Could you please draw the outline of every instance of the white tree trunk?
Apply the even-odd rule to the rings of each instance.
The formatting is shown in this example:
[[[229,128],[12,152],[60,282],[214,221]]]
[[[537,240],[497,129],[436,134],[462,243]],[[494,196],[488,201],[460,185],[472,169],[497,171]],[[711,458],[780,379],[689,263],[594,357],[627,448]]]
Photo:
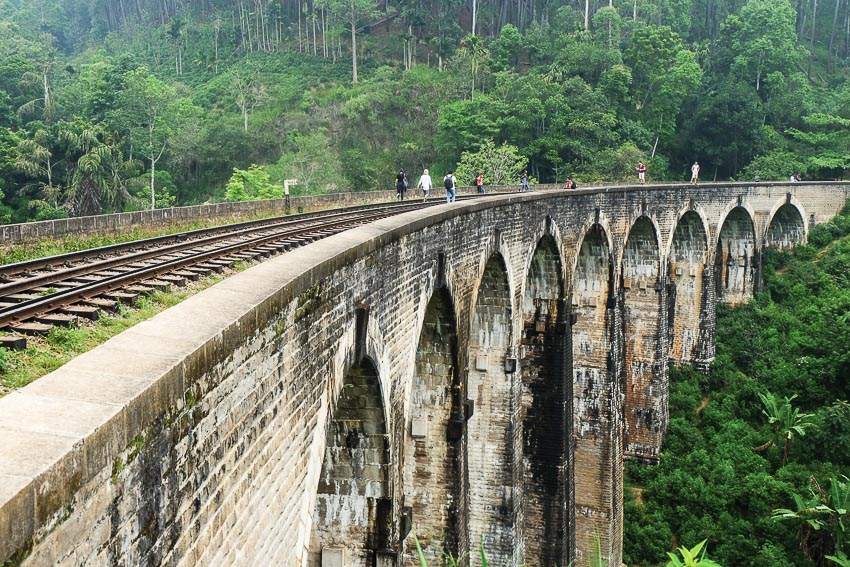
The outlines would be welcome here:
[[[352,82],[357,84],[358,80],[357,57],[356,30],[355,24],[353,21],[351,24],[352,58],[352,63],[353,67],[352,74]]]
[[[156,160],[151,157],[150,180],[151,202],[151,210],[155,209],[155,168]]]

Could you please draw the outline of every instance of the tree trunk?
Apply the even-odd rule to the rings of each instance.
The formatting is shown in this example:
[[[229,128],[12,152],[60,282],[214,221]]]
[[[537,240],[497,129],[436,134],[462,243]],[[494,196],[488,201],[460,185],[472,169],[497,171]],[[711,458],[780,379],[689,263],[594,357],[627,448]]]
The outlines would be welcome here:
[[[150,180],[151,202],[151,210],[155,209],[155,165],[156,161],[151,157],[151,167]]]
[[[358,83],[357,55],[356,32],[356,25],[352,14],[351,30],[352,52],[352,83]]]
[[[816,29],[816,15],[818,3],[817,0],[813,0],[812,19],[811,31],[810,44],[810,51],[808,61],[808,68],[807,73],[809,80],[811,80],[811,76],[813,57],[813,48]]]
[[[827,71],[829,72],[832,67],[834,53],[833,53],[835,33],[836,23],[838,19],[839,9],[841,2],[841,0],[836,0],[833,19],[832,22],[828,52]]]
[[[590,0],[585,0],[584,24],[584,28],[586,31],[589,30],[589,24]]]

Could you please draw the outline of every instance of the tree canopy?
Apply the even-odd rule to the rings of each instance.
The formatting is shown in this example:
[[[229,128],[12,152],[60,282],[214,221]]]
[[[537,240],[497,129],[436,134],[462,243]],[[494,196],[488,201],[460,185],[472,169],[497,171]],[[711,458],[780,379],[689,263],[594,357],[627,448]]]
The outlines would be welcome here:
[[[631,180],[635,160],[644,160],[655,180],[686,180],[689,164],[699,160],[708,179],[787,179],[792,172],[816,179],[842,178],[850,167],[848,62],[850,58],[850,3],[834,0],[620,0],[613,2],[566,0],[535,6],[521,0],[448,0],[435,5],[412,2],[257,0],[249,5],[216,0],[197,2],[39,0],[0,4],[0,221],[8,222],[237,198],[226,189],[234,170],[264,169],[274,186],[286,178],[310,179],[295,187],[300,192],[382,189],[400,166],[412,171],[428,167],[440,175],[492,144],[496,148],[511,147],[535,180],[561,183],[568,175],[582,183]]]

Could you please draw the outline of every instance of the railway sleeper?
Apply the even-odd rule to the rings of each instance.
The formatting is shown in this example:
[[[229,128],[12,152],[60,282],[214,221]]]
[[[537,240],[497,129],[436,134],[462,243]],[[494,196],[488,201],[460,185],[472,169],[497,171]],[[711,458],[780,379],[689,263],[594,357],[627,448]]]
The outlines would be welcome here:
[[[170,274],[168,275],[164,275],[158,276],[158,280],[166,282],[179,287],[184,287],[187,283],[187,278],[178,275]]]
[[[97,297],[95,298],[89,298],[80,302],[84,305],[95,307],[99,309],[111,311],[117,311],[119,301],[113,299],[109,299]]]
[[[102,278],[95,276],[91,276],[88,275],[84,276],[75,277],[67,281],[76,283],[80,283],[84,284],[96,282],[101,280]]]
[[[76,316],[82,318],[88,319],[93,321],[99,319],[99,310],[97,307],[84,305],[72,305],[57,309],[61,313]]]
[[[202,269],[207,271],[207,273],[211,272],[220,273],[224,271],[225,266],[223,265],[204,262],[205,263],[198,264],[192,267],[192,269]]]
[[[21,336],[0,336],[0,347],[5,348],[11,350],[22,350],[26,349],[27,345],[27,341],[25,337]]]
[[[258,249],[268,254],[269,257],[276,255],[283,251],[283,247],[267,246],[263,246]]]
[[[47,325],[68,327],[77,322],[77,317],[73,315],[60,313],[47,313],[47,314],[35,316],[33,320],[38,323],[42,323]]]
[[[117,291],[113,292],[102,294],[106,300],[113,300],[117,302],[129,305],[135,302],[139,298],[139,293],[133,293],[126,291]]]
[[[154,292],[154,288],[144,285],[140,285],[132,285],[125,288],[128,291],[133,292],[138,298],[138,295],[149,295]]]
[[[186,279],[190,281],[197,281],[200,277],[200,273],[195,271],[185,270],[174,272],[174,276],[179,276]]]
[[[172,287],[172,283],[159,279],[149,279],[141,282],[141,285],[145,287],[151,288],[157,291],[168,291]]]
[[[209,268],[201,268],[197,266],[193,266],[185,268],[181,272],[177,272],[178,274],[182,272],[194,274],[197,278],[204,277],[210,274],[213,270]]]
[[[28,322],[20,323],[7,327],[11,330],[24,335],[46,335],[53,327],[53,325],[29,321]]]

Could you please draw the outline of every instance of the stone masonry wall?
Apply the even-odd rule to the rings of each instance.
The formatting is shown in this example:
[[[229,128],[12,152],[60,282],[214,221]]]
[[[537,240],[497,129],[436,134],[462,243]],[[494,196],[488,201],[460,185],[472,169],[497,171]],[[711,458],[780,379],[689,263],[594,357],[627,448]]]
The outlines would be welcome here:
[[[657,227],[660,273],[667,275],[672,238],[680,217],[691,210],[700,216],[708,234],[707,266],[726,265],[714,257],[726,218],[744,227],[741,210],[751,219],[754,248],[760,251],[776,212],[787,202],[798,208],[806,230],[836,213],[850,193],[846,184],[757,184],[609,188],[602,190],[504,195],[407,213],[322,240],[246,270],[131,329],[0,401],[0,559],[27,565],[306,565],[315,555],[310,542],[329,522],[316,505],[332,477],[322,474],[326,454],[343,451],[340,434],[343,385],[365,358],[373,364],[371,398],[380,393],[387,442],[380,460],[376,446],[368,447],[374,472],[387,468],[368,536],[379,566],[410,564],[399,555],[407,505],[418,508],[410,470],[428,471],[410,460],[413,417],[439,424],[446,416],[442,396],[416,384],[418,352],[449,353],[455,339],[459,390],[451,415],[462,411],[456,453],[440,448],[448,433],[440,426],[428,427],[418,442],[432,451],[434,470],[451,470],[451,459],[459,472],[430,477],[439,499],[457,493],[457,552],[474,551],[483,535],[486,548],[511,567],[534,562],[534,528],[524,520],[534,515],[534,481],[527,502],[521,464],[534,462],[534,424],[524,434],[522,367],[515,373],[509,360],[519,357],[525,321],[534,319],[525,301],[532,256],[544,234],[553,236],[563,263],[563,300],[572,303],[572,395],[573,435],[563,426],[574,481],[563,489],[565,510],[573,510],[548,529],[567,532],[569,552],[581,564],[597,536],[611,564],[620,564],[622,541],[622,438],[624,393],[620,388],[631,330],[623,323],[624,298],[613,290],[622,277],[628,232],[643,217]],[[450,296],[455,332],[427,331],[428,349],[420,348],[429,303],[439,287]],[[711,352],[714,298],[704,289],[700,310],[700,353]],[[663,318],[671,282],[664,276],[655,317]],[[532,347],[545,357],[557,348],[545,340]],[[429,520],[413,513],[413,528]],[[358,312],[370,314],[359,330]]]

